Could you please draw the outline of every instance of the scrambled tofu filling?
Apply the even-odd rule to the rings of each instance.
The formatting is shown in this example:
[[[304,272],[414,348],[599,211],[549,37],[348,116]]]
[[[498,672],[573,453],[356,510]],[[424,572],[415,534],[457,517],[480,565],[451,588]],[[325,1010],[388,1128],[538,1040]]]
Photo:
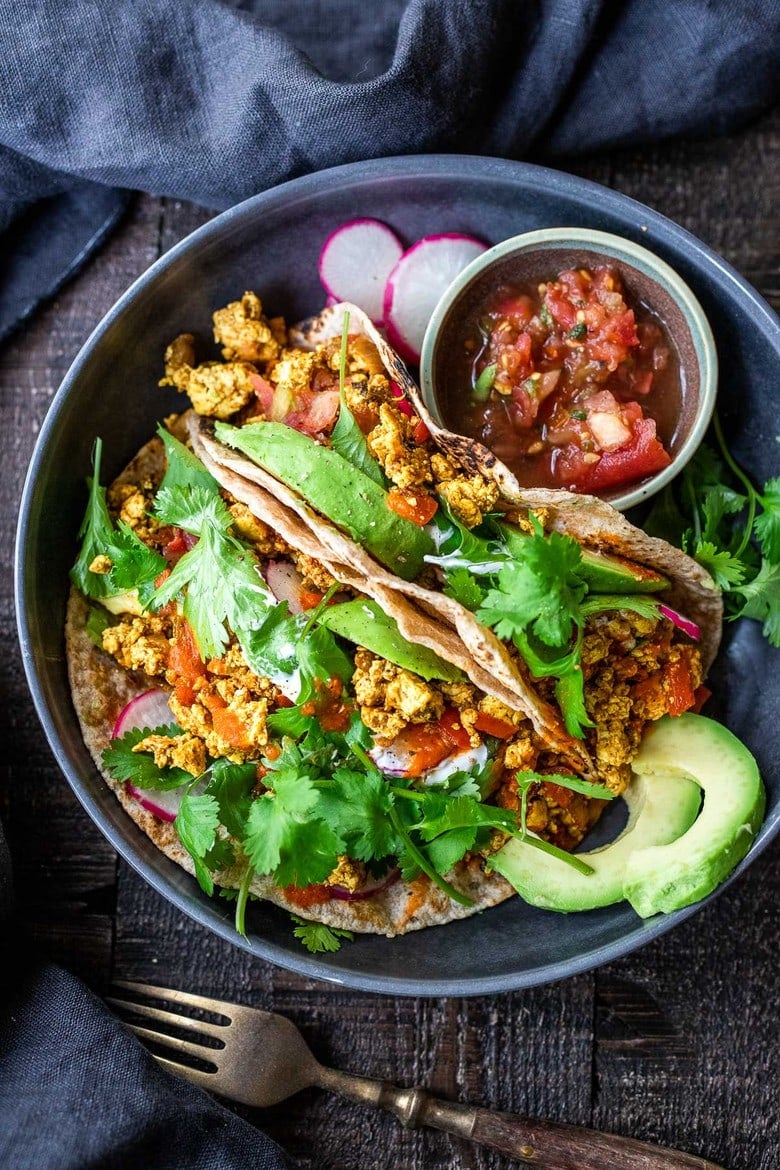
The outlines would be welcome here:
[[[525,716],[466,682],[427,681],[360,646],[355,653],[351,689],[338,699],[359,714],[376,739],[389,744],[407,728],[434,727],[455,709],[459,733],[475,748],[490,737],[495,759],[489,795],[503,808],[525,813],[528,828],[565,849],[575,848],[596,821],[605,802],[569,790],[551,778],[569,770],[549,749]],[[290,703],[274,682],[253,672],[234,638],[221,657],[181,670],[179,651],[183,623],[174,603],[157,613],[139,613],[130,606],[102,635],[103,649],[121,665],[170,691],[170,705],[181,734],[148,736],[132,750],[151,753],[158,766],[180,768],[196,777],[218,756],[241,762],[258,760],[269,745],[268,714]],[[286,420],[325,443],[336,415],[310,410],[320,392],[338,390],[342,339],[334,337],[312,351],[291,347],[283,319],[265,317],[258,296],[250,292],[213,314],[214,337],[224,360],[196,364],[194,336],[183,333],[166,349],[164,384],[187,394],[198,414],[241,422],[251,417]],[[625,789],[645,725],[675,708],[678,670],[694,690],[703,681],[699,649],[676,640],[670,621],[612,612],[589,619],[581,648],[585,706],[593,725],[584,735],[602,781],[617,795]],[[465,527],[477,527],[499,502],[499,489],[491,479],[464,473],[451,458],[434,449],[424,424],[400,410],[379,354],[367,337],[349,337],[343,396],[390,484],[417,497],[437,494]],[[293,565],[314,601],[335,583],[332,574],[319,562],[296,549],[225,491],[235,534],[248,543],[263,563],[282,557]],[[114,484],[107,496],[110,512],[173,563],[184,550],[181,531],[161,525],[150,512],[156,485],[146,482]],[[367,879],[366,865],[344,855],[325,883],[355,891]],[[539,776],[521,800],[517,774],[530,772]],[[98,555],[89,568],[100,575],[111,571],[110,558]],[[506,515],[523,530],[534,532],[526,513]],[[553,701],[554,679],[537,682],[540,694]],[[497,831],[490,848],[497,848],[506,837]],[[548,518],[542,508],[535,515],[544,527]]]

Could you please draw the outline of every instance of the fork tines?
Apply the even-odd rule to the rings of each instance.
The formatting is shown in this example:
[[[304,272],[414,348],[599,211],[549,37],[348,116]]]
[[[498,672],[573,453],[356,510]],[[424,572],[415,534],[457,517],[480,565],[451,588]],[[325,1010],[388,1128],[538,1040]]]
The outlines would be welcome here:
[[[232,1024],[228,1013],[229,1005],[187,992],[125,981],[116,981],[112,987],[129,991],[134,998],[122,998],[113,995],[105,997],[107,1004],[116,1009],[123,1021],[141,1040],[161,1050],[151,1052],[156,1060],[170,1071],[186,1077],[208,1088],[210,1080],[218,1070],[218,1056],[225,1047],[224,1032]],[[171,1004],[179,1008],[208,1012],[213,1019],[196,1018],[183,1011],[170,1011],[139,1000],[135,996]],[[177,1031],[186,1033],[190,1039],[177,1035]],[[214,1016],[224,1019],[223,1023],[214,1022]],[[187,1057],[198,1063],[192,1064],[180,1057]],[[225,1006],[225,1016],[216,1010]],[[144,1024],[133,1022],[133,1018],[143,1020]]]

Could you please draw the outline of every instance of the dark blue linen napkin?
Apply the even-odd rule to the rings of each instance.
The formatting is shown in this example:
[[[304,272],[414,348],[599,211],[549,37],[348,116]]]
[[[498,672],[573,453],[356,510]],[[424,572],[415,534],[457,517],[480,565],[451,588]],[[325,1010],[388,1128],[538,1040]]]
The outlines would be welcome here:
[[[294,1170],[294,1165],[267,1136],[219,1104],[205,1092],[163,1071],[135,1038],[81,981],[58,965],[37,960],[25,950],[22,930],[14,923],[9,855],[0,827],[0,938],[6,960],[3,998],[0,1002],[0,1166],[5,1170],[179,1170]]]
[[[0,310],[0,338],[71,273],[117,220],[131,190],[178,197],[217,210],[302,173],[364,158],[441,150],[554,160],[610,146],[636,145],[672,135],[717,133],[736,128],[778,99],[780,7],[776,0],[387,0],[378,5],[356,0],[190,0],[174,5],[167,0],[44,0],[36,5],[0,0],[0,232],[0,253],[7,261]]]

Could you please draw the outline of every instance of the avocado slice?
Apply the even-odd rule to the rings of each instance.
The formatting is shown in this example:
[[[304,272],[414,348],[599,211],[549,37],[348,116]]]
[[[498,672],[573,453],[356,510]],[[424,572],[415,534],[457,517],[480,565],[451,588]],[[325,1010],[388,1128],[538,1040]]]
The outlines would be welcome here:
[[[424,556],[435,552],[434,542],[425,530],[388,508],[386,490],[332,449],[325,447],[285,424],[272,422],[250,423],[240,428],[217,422],[215,430],[218,440],[237,449],[302,496],[304,500],[368,550],[380,562],[406,580],[413,580],[422,570]]]
[[[427,647],[409,642],[400,631],[395,620],[381,609],[377,603],[368,599],[359,599],[326,608],[318,620],[321,625],[325,626],[334,633],[357,645],[363,646],[381,657],[426,679],[438,679],[449,682],[459,681],[464,677],[460,670]]]
[[[697,784],[680,777],[662,774],[651,778],[636,776],[623,796],[628,809],[628,821],[622,833],[611,843],[588,852],[578,852],[577,856],[593,868],[593,874],[582,874],[559,859],[541,852],[517,839],[512,839],[489,858],[488,865],[507,879],[524,900],[535,906],[556,911],[576,911],[593,909],[622,901],[626,865],[636,850],[649,846],[663,846],[681,836],[695,821],[702,800]]]
[[[622,557],[582,547],[582,575],[592,593],[652,593],[661,591],[670,585],[668,579],[654,570],[634,563]],[[511,553],[522,557],[524,543],[531,537],[514,527],[503,523],[498,525]]]
[[[654,784],[660,775],[682,777],[695,782],[705,791],[702,813],[690,829],[671,844],[647,843],[631,855],[625,869],[624,895],[641,917],[677,910],[707,896],[724,880],[748,851],[764,817],[766,795],[756,760],[742,742],[721,724],[700,715],[689,713],[673,718],[665,716],[648,731],[633,767],[636,773]]]

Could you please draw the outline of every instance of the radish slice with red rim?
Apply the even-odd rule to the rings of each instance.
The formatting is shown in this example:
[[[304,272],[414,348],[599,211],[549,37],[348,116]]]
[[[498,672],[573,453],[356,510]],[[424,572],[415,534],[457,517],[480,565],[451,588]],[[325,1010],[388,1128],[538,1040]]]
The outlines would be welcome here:
[[[162,820],[171,823],[175,821],[187,785],[185,784],[174,790],[162,791],[147,789],[139,789],[128,780],[125,785],[126,791],[145,809]]]
[[[318,268],[320,279],[327,294],[335,302],[348,301],[360,307],[377,325],[382,323],[384,291],[389,275],[404,251],[403,245],[393,231],[381,221],[368,218],[358,218],[342,225],[327,238],[320,254]]]
[[[173,724],[175,720],[169,705],[169,693],[159,689],[151,689],[130,700],[118,716],[112,731],[112,739],[120,738],[129,732],[141,728],[153,729]]]
[[[169,705],[169,693],[159,689],[151,689],[131,699],[119,715],[112,732],[112,739],[120,738],[133,730],[146,729],[150,731],[176,722]],[[128,780],[125,784],[126,791],[144,808],[164,821],[173,822],[176,817],[186,785],[167,791],[140,789]]]
[[[402,255],[388,277],[383,302],[383,315],[387,338],[403,359],[414,364],[419,363],[423,339],[428,323],[437,304],[451,283],[469,263],[486,250],[486,244],[472,236],[459,233],[445,233],[423,237]]]

